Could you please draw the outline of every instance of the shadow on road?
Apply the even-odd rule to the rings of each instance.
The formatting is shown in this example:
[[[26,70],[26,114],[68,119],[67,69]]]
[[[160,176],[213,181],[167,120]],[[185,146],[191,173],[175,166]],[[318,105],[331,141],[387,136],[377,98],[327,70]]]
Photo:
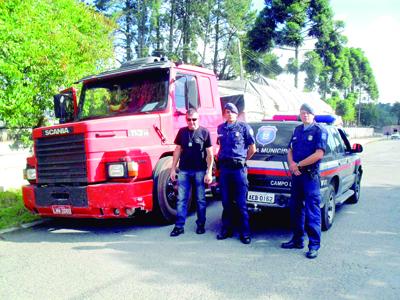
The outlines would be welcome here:
[[[197,296],[184,298],[201,299],[210,295],[222,299],[239,299],[241,294],[250,299],[257,299],[265,297],[284,299],[299,299],[314,298],[329,287],[341,286],[345,281],[347,286],[352,286],[341,291],[342,297],[364,298],[367,289],[377,295],[378,287],[372,283],[385,284],[393,279],[381,274],[376,278],[371,278],[373,269],[380,269],[385,265],[389,268],[399,268],[399,256],[396,257],[398,232],[393,226],[393,230],[379,229],[386,223],[395,220],[383,220],[370,210],[378,208],[364,201],[363,196],[359,204],[338,207],[335,223],[331,229],[323,234],[321,253],[317,260],[308,260],[304,258],[305,250],[284,250],[280,248],[280,243],[290,238],[289,216],[288,211],[276,209],[262,214],[253,215],[251,221],[253,240],[250,245],[242,245],[237,237],[218,242],[214,237],[220,228],[221,202],[210,202],[207,212],[207,232],[200,236],[195,234],[195,215],[190,216],[185,227],[185,234],[176,238],[168,237],[173,225],[163,226],[155,224],[151,218],[144,216],[130,220],[77,220],[65,219],[51,220],[38,226],[5,235],[7,242],[22,243],[35,243],[35,247],[47,249],[46,243],[60,244],[64,250],[66,246],[69,254],[72,258],[83,257],[97,257],[98,261],[105,263],[117,271],[121,267],[122,276],[106,276],[101,283],[94,283],[82,294],[80,298],[126,287],[133,288],[137,285],[153,287],[154,293],[168,298],[174,295],[174,288],[181,290],[182,285]],[[378,191],[372,187],[362,189],[362,195],[372,195],[378,197]],[[386,198],[381,201],[394,202],[396,197],[393,192],[393,198]],[[383,204],[377,213],[381,215],[385,208]],[[291,289],[287,286],[289,277]]]

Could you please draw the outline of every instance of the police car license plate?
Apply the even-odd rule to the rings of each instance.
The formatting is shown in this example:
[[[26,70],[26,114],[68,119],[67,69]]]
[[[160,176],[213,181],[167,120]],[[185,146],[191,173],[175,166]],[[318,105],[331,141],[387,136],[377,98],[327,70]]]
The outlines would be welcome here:
[[[275,194],[271,193],[259,192],[255,192],[249,191],[248,193],[247,200],[253,202],[267,203],[271,204],[275,202]]]
[[[71,206],[67,205],[53,205],[52,208],[52,210],[54,214],[63,215],[71,215],[72,213],[72,211]]]

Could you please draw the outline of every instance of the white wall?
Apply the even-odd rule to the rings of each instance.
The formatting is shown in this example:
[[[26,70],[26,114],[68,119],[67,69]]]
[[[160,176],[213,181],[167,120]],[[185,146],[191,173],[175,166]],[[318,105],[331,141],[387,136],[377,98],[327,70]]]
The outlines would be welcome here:
[[[345,130],[349,137],[352,138],[370,137],[374,136],[374,128],[370,128],[352,127],[344,127]]]
[[[11,142],[0,142],[0,190],[17,189],[24,185],[29,183],[23,179],[23,170],[26,165],[26,158],[31,155],[29,150],[11,150],[9,146]]]

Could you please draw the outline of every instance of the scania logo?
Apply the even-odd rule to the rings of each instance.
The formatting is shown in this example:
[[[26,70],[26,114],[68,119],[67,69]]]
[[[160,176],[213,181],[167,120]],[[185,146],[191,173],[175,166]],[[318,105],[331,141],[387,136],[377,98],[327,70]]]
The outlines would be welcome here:
[[[263,146],[264,146],[271,143],[275,140],[276,136],[277,128],[274,126],[262,126],[258,129],[256,137],[256,141]]]
[[[61,135],[65,134],[69,134],[73,132],[73,127],[63,127],[61,128],[54,128],[50,129],[42,130],[42,135],[45,136]]]

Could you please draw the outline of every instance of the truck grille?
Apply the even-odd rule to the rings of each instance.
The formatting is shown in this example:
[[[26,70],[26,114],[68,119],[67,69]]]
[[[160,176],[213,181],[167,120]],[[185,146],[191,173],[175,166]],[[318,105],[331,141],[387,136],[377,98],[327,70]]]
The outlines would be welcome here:
[[[84,138],[83,133],[78,135],[73,135],[59,136],[37,139],[35,142],[36,154],[38,166],[38,178],[37,180],[39,184],[52,183],[87,183],[86,160]]]

